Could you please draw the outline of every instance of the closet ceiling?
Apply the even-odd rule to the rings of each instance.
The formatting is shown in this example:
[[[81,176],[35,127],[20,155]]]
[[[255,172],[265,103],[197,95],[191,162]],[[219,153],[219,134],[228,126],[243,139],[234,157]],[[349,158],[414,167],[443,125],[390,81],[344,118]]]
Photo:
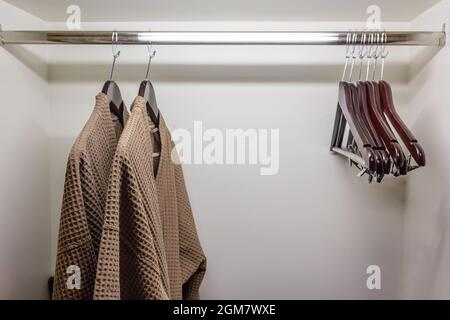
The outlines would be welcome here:
[[[67,17],[66,8],[73,3],[80,6],[83,21],[159,21],[314,21],[365,21],[367,16],[366,9],[369,5],[376,4],[381,8],[381,18],[385,21],[409,21],[439,1],[439,0],[333,0],[250,0],[246,1],[238,0],[191,0],[187,1],[175,0],[102,0],[57,0],[6,0],[6,1],[46,21],[52,22],[65,21]]]

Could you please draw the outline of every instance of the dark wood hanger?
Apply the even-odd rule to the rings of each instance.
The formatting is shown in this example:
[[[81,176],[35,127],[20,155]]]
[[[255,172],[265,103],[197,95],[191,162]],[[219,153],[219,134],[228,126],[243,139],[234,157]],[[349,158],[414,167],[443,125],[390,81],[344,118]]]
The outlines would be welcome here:
[[[338,105],[344,117],[346,122],[348,123],[356,144],[360,153],[366,164],[368,170],[372,172],[376,172],[379,164],[377,166],[376,159],[380,157],[376,155],[370,143],[367,138],[365,133],[363,129],[360,125],[356,116],[353,105],[354,103],[353,93],[350,84],[346,82],[341,81],[339,84]]]
[[[343,117],[341,109],[338,102],[336,109],[334,125],[333,128],[332,137],[330,146],[330,150],[331,150],[335,147],[343,145],[342,144],[342,135],[339,133],[344,130],[341,130],[341,128],[346,125],[342,123],[342,117]],[[345,122],[345,117],[344,120]]]
[[[138,95],[142,97],[143,97],[145,103],[147,108],[148,113],[152,121],[155,125],[155,126],[159,127],[159,110],[157,106],[155,90],[152,84],[149,80],[145,80],[141,82],[139,89]]]
[[[379,175],[383,175],[384,173],[383,158],[381,154],[377,148],[376,143],[371,134],[365,122],[363,111],[361,107],[361,98],[359,95],[358,89],[355,83],[350,83],[350,88],[352,93],[353,103],[352,107],[354,112],[357,123],[361,128],[366,140],[367,140],[374,154],[375,158],[376,167],[375,172]]]
[[[392,91],[390,85],[385,81],[381,80],[379,83],[380,92],[382,103],[383,112],[388,118],[404,143],[406,147],[409,151],[411,155],[419,166],[425,166],[426,162],[425,153],[422,147],[411,131],[407,127],[402,120],[395,109],[392,95]]]
[[[107,80],[104,84],[102,89],[102,93],[104,93],[108,98],[110,102],[109,101],[110,112],[116,116],[119,120],[123,127],[124,123],[123,113],[124,109],[124,105],[120,90],[118,85],[112,80]]]
[[[374,124],[370,115],[370,108],[365,85],[363,81],[357,81],[356,86],[357,92],[359,96],[359,100],[360,116],[361,124],[366,127],[368,135],[372,140],[374,150],[378,151],[381,157],[382,167],[382,174],[389,174],[390,170],[391,162],[390,157],[386,150],[386,148]]]
[[[379,92],[378,83],[374,81],[366,81],[365,86],[367,91],[367,95],[370,108],[369,109],[372,120],[376,127],[379,134],[382,139],[385,146],[391,156],[393,165],[397,168],[397,174],[403,175],[407,173],[407,167],[406,158],[401,146],[398,141],[384,115],[381,106],[381,101]]]
[[[120,51],[117,50],[118,44],[117,45],[118,39],[118,34],[115,30],[112,35],[112,49],[113,61],[112,65],[109,79],[104,84],[102,89],[102,93],[108,97],[109,101],[110,112],[115,115],[123,126],[124,124],[124,118],[123,113],[124,109],[124,105],[120,90],[118,85],[113,80],[113,76],[116,60],[120,55]]]
[[[342,146],[343,138],[344,137],[346,124],[347,122],[344,115],[338,102],[337,105],[335,117],[335,121],[333,129],[332,139],[330,149],[331,150],[335,147],[340,147]],[[351,131],[349,133],[351,136]]]

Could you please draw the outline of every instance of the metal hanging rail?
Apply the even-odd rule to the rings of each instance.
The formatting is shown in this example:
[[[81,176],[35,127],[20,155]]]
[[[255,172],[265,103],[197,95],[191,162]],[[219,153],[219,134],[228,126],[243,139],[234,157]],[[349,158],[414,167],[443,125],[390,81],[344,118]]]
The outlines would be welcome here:
[[[327,32],[309,31],[272,31],[266,32],[254,31],[129,31],[117,31],[117,39],[116,44],[131,45],[142,45],[151,43],[157,45],[346,45],[347,36],[350,31],[332,31]],[[106,31],[0,31],[0,41],[3,45],[14,44],[105,44],[112,44],[112,32]],[[444,47],[446,39],[445,29],[439,32],[416,32],[394,31],[384,32],[387,36],[387,45],[404,46],[435,46]],[[357,42],[365,34],[371,33],[371,31],[361,31],[357,32],[351,31],[357,34]]]

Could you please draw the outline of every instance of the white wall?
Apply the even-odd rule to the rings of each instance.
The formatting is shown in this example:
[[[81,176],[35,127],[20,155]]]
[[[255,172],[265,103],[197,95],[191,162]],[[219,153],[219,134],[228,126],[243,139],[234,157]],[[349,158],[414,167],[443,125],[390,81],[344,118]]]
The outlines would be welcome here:
[[[346,161],[328,151],[344,52],[343,48],[321,47],[170,47],[159,47],[151,69],[151,76],[156,88],[159,105],[170,127],[192,129],[194,120],[202,120],[205,128],[280,128],[280,173],[275,176],[260,176],[257,166],[184,166],[187,184],[202,243],[208,258],[208,271],[202,290],[202,298],[399,298],[402,270],[405,185],[403,179],[387,179],[381,184],[369,184],[356,176]],[[0,298],[45,298],[47,277],[54,263],[66,159],[71,146],[92,110],[95,96],[109,72],[111,58],[110,47],[83,46],[39,47],[10,46],[0,49],[0,87],[2,99],[12,105],[4,113],[5,123],[0,140],[2,147],[0,193]],[[397,106],[410,123],[417,119],[415,130],[427,150],[428,166],[408,176],[405,292],[414,297],[431,283],[436,284],[426,292],[442,297],[444,291],[440,285],[446,282],[445,262],[438,263],[446,252],[444,211],[447,205],[444,193],[448,186],[444,166],[447,160],[437,133],[444,141],[446,106],[435,97],[447,95],[435,89],[449,87],[444,72],[448,65],[448,51],[441,51],[427,64],[436,52],[414,52],[415,62],[410,69],[409,48],[391,48],[385,77],[392,82]],[[151,24],[152,30],[165,29],[346,29],[355,25],[347,23],[256,23],[161,23]],[[122,49],[115,75],[125,99],[130,105],[145,71],[146,49],[142,47],[127,47]],[[0,1],[0,19],[7,29],[61,28],[60,24],[48,25]],[[414,22],[419,27],[439,28],[434,24],[448,17],[448,0]],[[368,290],[366,286],[366,267],[372,264],[380,265],[382,272],[382,291]],[[113,23],[83,24],[88,29],[149,29],[147,24]],[[441,272],[430,282],[426,279],[433,267]],[[393,29],[409,29],[409,24],[386,24]],[[423,214],[434,205],[433,215]],[[412,80],[408,87],[408,71]]]
[[[202,120],[205,128],[280,128],[280,173],[275,176],[260,176],[257,166],[222,166],[190,165],[184,166],[190,196],[202,243],[208,258],[208,270],[202,290],[202,298],[224,298],[392,298],[398,296],[402,250],[402,220],[404,189],[403,179],[387,179],[381,184],[370,184],[356,177],[356,172],[345,160],[328,152],[337,97],[337,83],[342,72],[344,48],[278,47],[170,47],[157,47],[158,52],[151,69],[151,76],[157,92],[158,104],[171,128],[185,128],[192,131],[194,120]],[[95,96],[109,72],[111,58],[110,47],[75,47],[51,48],[50,80],[52,115],[52,183],[53,245],[56,238],[66,158],[72,143],[91,112]],[[122,47],[115,74],[127,103],[131,103],[145,72],[146,49],[142,47]],[[388,61],[387,77],[394,82],[395,97],[400,108],[406,104],[407,57],[402,47],[392,51],[392,65]],[[366,267],[377,263],[382,269],[382,291],[366,289]],[[200,23],[191,28],[246,29],[237,24]],[[152,26],[152,30],[182,28],[182,23]],[[109,29],[117,24],[111,23],[85,27]],[[298,26],[292,23],[283,25],[294,30]],[[263,27],[273,29],[278,25],[267,23]],[[134,29],[122,23],[119,28]]]
[[[409,90],[411,95],[409,107],[411,120],[415,121],[414,130],[425,149],[427,160],[427,167],[408,177],[405,216],[405,255],[403,295],[407,298],[450,298],[450,275],[448,271],[450,266],[450,240],[449,236],[450,224],[450,200],[449,196],[450,174],[448,167],[450,160],[450,127],[448,121],[450,117],[450,77],[450,51],[448,46],[439,51],[428,48],[417,55],[416,62],[411,65]],[[450,23],[450,1],[446,0],[441,2],[413,21],[413,27],[424,29],[435,29],[439,27],[436,23]],[[426,65],[422,61],[429,61]]]
[[[2,105],[0,144],[1,148],[0,169],[0,299],[47,299],[47,280],[50,273],[50,216],[49,193],[49,138],[47,130],[50,123],[48,118],[50,109],[47,76],[47,63],[42,58],[42,49],[25,47],[12,46],[0,48],[0,94]],[[0,0],[0,21],[10,29],[25,29],[42,28],[46,25],[38,19],[5,3]]]

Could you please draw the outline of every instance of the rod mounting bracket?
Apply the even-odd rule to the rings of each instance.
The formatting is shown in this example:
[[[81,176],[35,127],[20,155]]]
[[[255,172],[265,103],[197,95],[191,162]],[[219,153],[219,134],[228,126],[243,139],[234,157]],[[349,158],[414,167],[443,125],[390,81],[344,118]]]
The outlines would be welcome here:
[[[441,48],[445,47],[446,43],[446,23],[443,23],[442,28],[442,34],[439,40],[439,47]]]
[[[3,45],[5,44],[2,30],[2,26],[0,23],[0,45],[3,46],[5,46]]]

